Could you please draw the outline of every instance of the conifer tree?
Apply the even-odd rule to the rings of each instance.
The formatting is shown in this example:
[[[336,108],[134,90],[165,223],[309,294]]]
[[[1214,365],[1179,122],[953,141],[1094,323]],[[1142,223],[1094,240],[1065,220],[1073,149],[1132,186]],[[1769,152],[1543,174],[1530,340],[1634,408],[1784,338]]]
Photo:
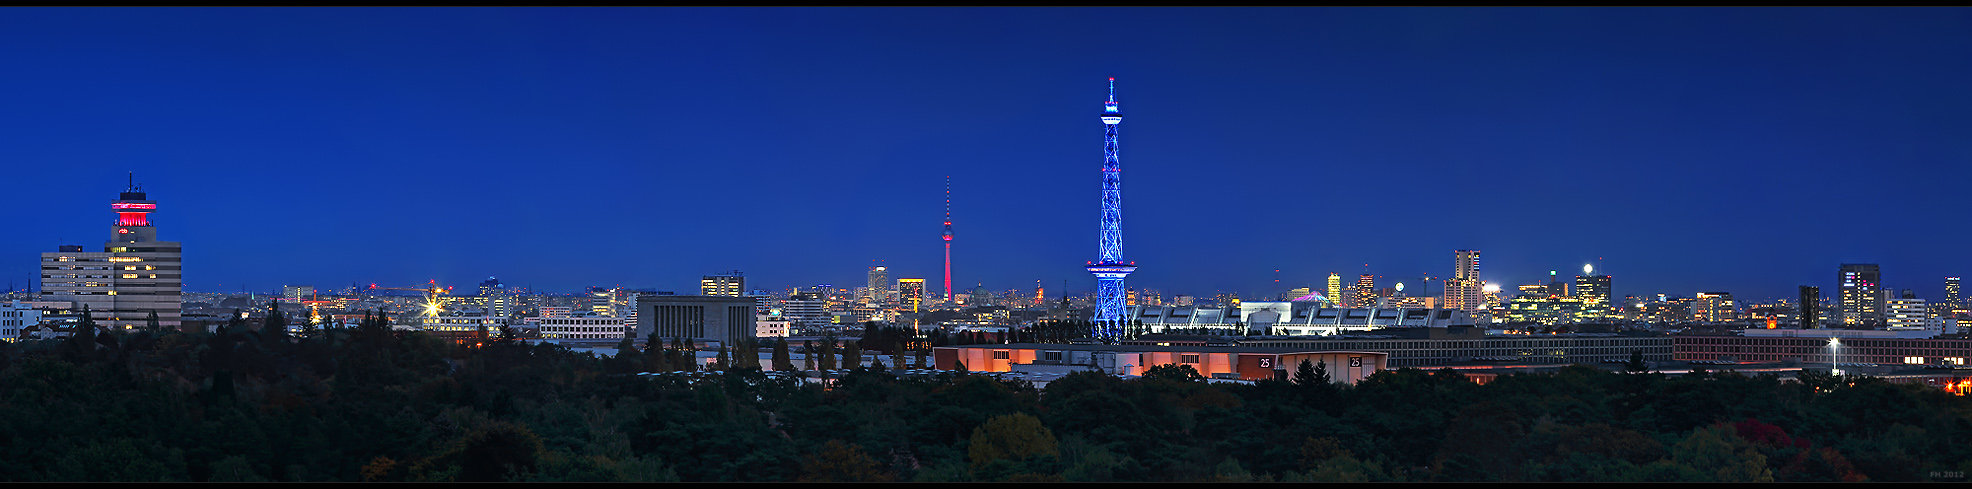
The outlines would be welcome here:
[[[719,349],[716,356],[715,361],[718,370],[731,370],[731,360],[726,346],[722,344]]]
[[[862,360],[861,349],[858,341],[846,341],[844,345],[842,356],[842,367],[845,369],[854,369],[862,367]]]
[[[774,371],[786,371],[793,370],[789,348],[784,336],[777,339],[774,345],[772,355],[772,366]]]
[[[278,300],[270,300],[269,312],[263,323],[261,334],[262,339],[270,344],[277,344],[287,342],[287,320],[278,307]]]
[[[161,332],[161,323],[156,311],[154,310],[148,312],[146,319],[146,330],[150,331],[155,334]]]
[[[824,338],[819,353],[819,368],[822,370],[835,370],[837,366],[836,350],[835,345],[835,339],[832,335]]]
[[[94,340],[96,325],[88,305],[84,303],[81,313],[81,317],[77,325],[71,332],[70,339],[78,345],[85,345]]]
[[[804,358],[804,365],[803,369],[811,371],[817,369],[816,356],[816,352],[812,340],[804,340],[803,344]]]

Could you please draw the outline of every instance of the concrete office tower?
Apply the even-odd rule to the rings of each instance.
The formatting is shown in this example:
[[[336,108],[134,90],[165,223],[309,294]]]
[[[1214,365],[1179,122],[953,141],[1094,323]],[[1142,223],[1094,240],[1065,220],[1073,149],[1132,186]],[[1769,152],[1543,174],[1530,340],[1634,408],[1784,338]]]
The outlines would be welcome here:
[[[1956,308],[1961,306],[1961,298],[1960,277],[1945,277],[1946,303],[1952,307]]]
[[[701,282],[701,295],[708,296],[733,297],[741,297],[745,290],[745,282],[742,271],[736,270],[731,270],[723,273],[703,276]]]
[[[1338,273],[1331,272],[1327,281],[1326,296],[1332,306],[1344,306],[1351,303],[1343,298],[1342,283],[1342,279]]]
[[[898,280],[899,300],[899,311],[922,312],[925,292],[925,279],[919,278],[903,278]]]
[[[81,246],[61,246],[57,252],[41,254],[42,300],[72,302],[75,311],[87,306],[99,326],[118,329],[144,328],[149,314],[156,313],[161,327],[176,328],[181,324],[182,254],[181,243],[157,241],[157,230],[147,218],[158,207],[134,181],[110,206],[118,216],[102,252],[83,252]]]
[[[1454,272],[1452,277],[1443,281],[1445,308],[1470,312],[1483,307],[1482,298],[1479,259],[1481,253],[1477,250],[1456,250]]]
[[[1880,283],[1880,271],[1877,264],[1841,264],[1839,270],[1839,303],[1842,325],[1864,325],[1881,326],[1884,322],[1884,298]]]
[[[1799,311],[1800,329],[1812,329],[1820,327],[1819,316],[1821,312],[1819,286],[1799,286]]]
[[[1377,293],[1375,287],[1374,276],[1371,274],[1362,274],[1355,285],[1353,301],[1351,307],[1364,308],[1376,307],[1379,302]]]

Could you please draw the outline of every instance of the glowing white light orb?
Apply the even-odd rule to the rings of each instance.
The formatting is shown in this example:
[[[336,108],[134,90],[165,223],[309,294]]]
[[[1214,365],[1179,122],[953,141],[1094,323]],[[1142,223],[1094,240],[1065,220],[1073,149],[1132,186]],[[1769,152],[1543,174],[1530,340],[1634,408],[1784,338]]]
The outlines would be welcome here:
[[[1583,268],[1584,275],[1592,275],[1593,269],[1593,264],[1585,264]]]

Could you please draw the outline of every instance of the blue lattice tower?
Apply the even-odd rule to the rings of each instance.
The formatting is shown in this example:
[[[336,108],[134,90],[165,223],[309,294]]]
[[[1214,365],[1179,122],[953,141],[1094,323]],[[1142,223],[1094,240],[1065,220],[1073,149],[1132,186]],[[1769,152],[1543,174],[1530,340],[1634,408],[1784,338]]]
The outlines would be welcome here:
[[[1105,127],[1104,161],[1102,170],[1101,219],[1099,238],[1099,259],[1085,268],[1097,278],[1097,300],[1092,337],[1106,343],[1115,343],[1122,338],[1125,303],[1125,277],[1137,269],[1134,263],[1123,261],[1121,229],[1120,167],[1118,155],[1117,127],[1121,117],[1115,97],[1113,76],[1110,80],[1109,98],[1100,117]]]

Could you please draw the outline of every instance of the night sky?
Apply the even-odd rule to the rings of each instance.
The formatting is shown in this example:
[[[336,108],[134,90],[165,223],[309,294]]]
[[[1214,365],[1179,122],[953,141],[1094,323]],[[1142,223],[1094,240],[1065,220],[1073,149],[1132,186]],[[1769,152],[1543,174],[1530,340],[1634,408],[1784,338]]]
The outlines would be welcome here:
[[[954,179],[955,282],[965,287],[1094,290],[1082,264],[1095,258],[1105,78],[1115,76],[1121,104],[1125,255],[1142,267],[1128,284],[1170,293],[1264,295],[1370,270],[1389,282],[1450,274],[1454,248],[1483,249],[1484,277],[1509,288],[1592,263],[1614,276],[1615,295],[1725,291],[1753,300],[1791,296],[1796,285],[1819,285],[1832,296],[1838,263],[1880,262],[1886,286],[1942,299],[1942,276],[1972,274],[1965,195],[1972,174],[1972,9],[898,9],[9,9],[0,13],[1,146],[9,217],[0,270],[19,287],[33,279],[37,254],[63,243],[100,247],[114,219],[108,207],[132,170],[155,201],[161,239],[184,242],[188,291],[272,290],[283,284],[472,285],[488,276],[550,293],[611,284],[695,293],[699,275],[739,268],[755,288],[861,283],[873,259],[938,288],[944,176]]]

